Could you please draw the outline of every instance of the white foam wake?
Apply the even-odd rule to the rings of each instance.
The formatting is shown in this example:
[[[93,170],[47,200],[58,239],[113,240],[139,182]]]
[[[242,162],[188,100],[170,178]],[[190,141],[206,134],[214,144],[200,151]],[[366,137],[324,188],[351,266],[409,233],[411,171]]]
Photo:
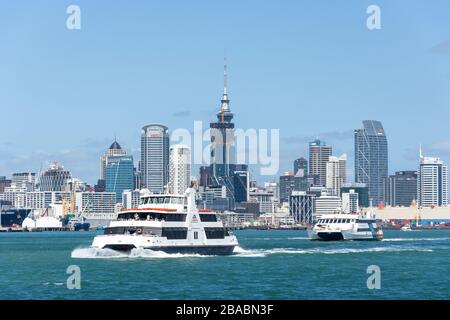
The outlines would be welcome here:
[[[243,257],[262,257],[266,256],[266,254],[257,250],[251,250],[243,249],[242,247],[238,246],[236,246],[233,252],[234,256]]]
[[[442,237],[438,238],[386,238],[381,241],[392,242],[411,241],[443,241],[450,240],[450,237]]]
[[[354,254],[359,253],[382,252],[405,252],[409,251],[424,252],[432,252],[432,249],[415,247],[384,247],[362,248],[348,248],[330,249],[316,248],[306,249],[284,248],[263,249],[259,249],[247,250],[240,247],[236,247],[234,253],[239,257],[263,257],[268,255],[283,254]]]
[[[157,258],[175,258],[198,257],[206,257],[206,256],[195,254],[184,254],[176,253],[172,254],[166,253],[162,251],[156,251],[148,249],[136,248],[138,249],[133,249],[128,253],[121,252],[110,249],[106,249],[94,248],[90,247],[88,248],[77,248],[72,251],[71,256],[72,258],[85,259],[95,259],[128,258],[133,259],[142,258],[146,258],[150,259]]]

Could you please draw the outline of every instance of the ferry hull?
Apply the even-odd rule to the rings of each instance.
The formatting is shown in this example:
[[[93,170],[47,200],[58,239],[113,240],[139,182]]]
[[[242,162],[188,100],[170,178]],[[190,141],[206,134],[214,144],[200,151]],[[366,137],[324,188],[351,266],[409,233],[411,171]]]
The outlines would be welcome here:
[[[170,254],[188,254],[211,255],[232,255],[235,247],[233,244],[228,246],[172,246],[150,247],[143,247],[147,250],[160,251]],[[131,244],[114,244],[112,245],[107,245],[103,247],[117,251],[128,252],[137,247]]]
[[[341,232],[317,232],[318,240],[327,241],[337,241],[344,240],[344,238]]]

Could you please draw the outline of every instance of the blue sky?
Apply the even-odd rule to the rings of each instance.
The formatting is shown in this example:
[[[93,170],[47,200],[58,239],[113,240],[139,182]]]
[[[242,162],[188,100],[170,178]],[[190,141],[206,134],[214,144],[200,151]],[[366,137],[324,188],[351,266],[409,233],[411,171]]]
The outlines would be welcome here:
[[[440,156],[450,164],[450,1],[216,1],[8,1],[0,0],[0,175],[8,176],[17,171],[37,171],[49,161],[56,160],[83,180],[94,183],[98,177],[98,158],[116,135],[120,144],[138,159],[141,127],[149,123],[164,123],[171,129],[192,128],[194,120],[202,120],[206,124],[214,118],[221,98],[223,53],[226,47],[229,64],[229,90],[236,126],[242,128],[279,128],[281,139],[281,172],[291,169],[295,157],[307,156],[307,142],[318,136],[333,146],[336,155],[348,152],[350,180],[353,176],[353,130],[362,126],[362,119],[381,120],[388,136],[390,158],[389,171],[412,169],[417,167],[418,147],[421,142],[426,155]],[[369,31],[366,27],[366,7],[371,4],[380,5],[382,30]],[[81,6],[81,30],[69,31],[66,27],[66,9],[71,3]]]

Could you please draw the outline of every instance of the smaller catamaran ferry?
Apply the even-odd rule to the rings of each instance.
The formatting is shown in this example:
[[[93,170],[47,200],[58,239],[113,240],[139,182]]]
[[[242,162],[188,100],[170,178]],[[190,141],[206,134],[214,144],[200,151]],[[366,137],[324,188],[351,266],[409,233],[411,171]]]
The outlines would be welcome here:
[[[382,240],[383,236],[383,232],[380,227],[378,221],[369,212],[364,215],[352,214],[326,214],[321,216],[311,229],[308,229],[308,235],[311,240],[334,241],[343,240]]]
[[[180,253],[210,255],[230,255],[238,244],[237,239],[228,228],[224,227],[223,223],[217,218],[216,214],[208,210],[198,210],[195,203],[195,188],[188,188],[184,195],[156,194],[141,195],[141,203],[137,208],[123,211],[118,214],[117,220],[111,221],[110,225],[105,229],[104,234],[95,237],[92,244],[92,248],[107,248],[120,251],[130,251],[135,248],[140,248],[169,253]]]

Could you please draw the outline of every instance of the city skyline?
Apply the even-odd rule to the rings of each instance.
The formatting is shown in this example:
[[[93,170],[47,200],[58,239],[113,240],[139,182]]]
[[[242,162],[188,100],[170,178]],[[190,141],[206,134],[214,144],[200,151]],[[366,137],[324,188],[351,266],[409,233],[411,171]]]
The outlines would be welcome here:
[[[236,128],[280,128],[281,163],[279,173],[292,170],[292,160],[307,156],[307,143],[318,137],[332,146],[335,154],[348,153],[348,180],[353,181],[353,131],[365,119],[375,119],[382,122],[389,137],[389,173],[417,169],[418,147],[421,142],[426,155],[441,157],[445,163],[450,163],[450,138],[445,136],[450,102],[448,73],[450,69],[450,52],[446,48],[448,20],[443,12],[450,5],[444,1],[433,3],[425,12],[418,3],[378,1],[383,13],[382,30],[369,32],[365,25],[367,3],[350,2],[345,5],[327,4],[329,11],[323,12],[323,5],[287,3],[288,10],[270,5],[240,4],[239,10],[233,10],[234,4],[225,4],[223,10],[217,10],[217,4],[180,4],[188,14],[172,13],[167,5],[138,4],[125,8],[110,6],[106,16],[102,5],[79,1],[83,21],[81,30],[72,32],[65,29],[65,4],[49,8],[39,2],[31,4],[34,10],[22,11],[13,3],[5,3],[0,17],[6,24],[0,33],[8,41],[13,33],[16,47],[7,47],[7,41],[0,44],[4,57],[0,61],[2,67],[0,105],[13,121],[8,121],[2,126],[0,144],[0,175],[10,176],[14,172],[27,171],[40,172],[48,162],[56,160],[77,177],[93,185],[98,177],[98,159],[116,135],[119,142],[136,160],[140,157],[139,129],[149,123],[164,123],[171,130],[178,128],[192,129],[193,120],[202,120],[205,125],[214,119],[222,89],[222,69],[223,49],[228,49],[229,91],[232,98]],[[202,31],[204,22],[221,18],[224,11],[233,21],[231,25],[209,24],[210,30]],[[325,15],[320,24],[310,17],[320,13]],[[264,181],[252,166],[255,179]],[[307,30],[315,27],[314,39]],[[246,43],[249,37],[254,40],[253,47]],[[316,109],[321,118],[313,122]]]

